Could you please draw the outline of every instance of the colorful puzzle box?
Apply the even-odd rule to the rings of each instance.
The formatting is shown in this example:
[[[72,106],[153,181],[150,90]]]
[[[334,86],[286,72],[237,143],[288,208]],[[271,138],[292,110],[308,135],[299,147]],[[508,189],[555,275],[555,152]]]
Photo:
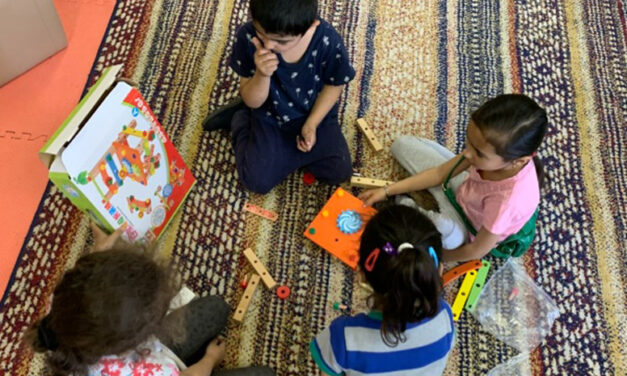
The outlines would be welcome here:
[[[130,242],[150,242],[160,235],[184,200],[195,183],[195,179],[138,90],[127,82],[116,79],[122,65],[106,68],[100,79],[95,83],[57,131],[40,151],[40,157],[49,169],[49,178],[76,207],[88,213],[104,228],[110,231],[125,225],[124,237]]]

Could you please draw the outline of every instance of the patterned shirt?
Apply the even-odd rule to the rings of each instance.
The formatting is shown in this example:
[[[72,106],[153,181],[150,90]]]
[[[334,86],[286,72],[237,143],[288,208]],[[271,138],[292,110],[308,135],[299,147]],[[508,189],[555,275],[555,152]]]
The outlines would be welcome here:
[[[350,63],[349,58],[341,37],[333,27],[326,21],[320,20],[307,49],[299,61],[295,63],[286,63],[278,53],[279,65],[271,77],[268,97],[263,105],[253,110],[253,114],[259,122],[280,127],[291,121],[307,117],[324,85],[345,85],[355,77],[355,72]],[[230,60],[230,66],[239,76],[248,78],[254,75],[256,67],[254,61],[255,46],[252,42],[252,38],[257,35],[251,21],[239,27]],[[337,114],[337,105],[336,105],[327,116]]]
[[[137,348],[120,355],[103,356],[98,363],[89,367],[87,376],[178,376],[181,370],[186,368],[182,361],[169,349],[157,339],[153,337]]]
[[[413,323],[408,323],[404,334],[407,340],[392,348],[383,342],[381,334],[382,315],[378,312],[337,318],[310,343],[310,351],[314,360],[321,370],[330,375],[389,375],[400,376],[441,375],[446,365],[448,357],[454,343],[454,330],[451,307],[441,298],[439,311],[435,316]]]

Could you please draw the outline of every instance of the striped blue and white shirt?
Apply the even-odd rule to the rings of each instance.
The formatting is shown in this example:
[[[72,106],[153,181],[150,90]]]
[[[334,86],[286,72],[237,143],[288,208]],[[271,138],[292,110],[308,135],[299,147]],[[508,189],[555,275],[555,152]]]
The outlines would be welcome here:
[[[434,317],[424,319],[418,322],[408,323],[405,333],[406,341],[392,348],[384,343],[380,332],[382,320],[381,312],[371,312],[367,315],[362,313],[355,316],[346,316],[337,318],[310,343],[310,353],[321,370],[330,375],[381,375],[396,376],[441,375],[445,368],[449,354],[454,344],[454,329],[451,308],[444,300],[440,300],[440,309]]]

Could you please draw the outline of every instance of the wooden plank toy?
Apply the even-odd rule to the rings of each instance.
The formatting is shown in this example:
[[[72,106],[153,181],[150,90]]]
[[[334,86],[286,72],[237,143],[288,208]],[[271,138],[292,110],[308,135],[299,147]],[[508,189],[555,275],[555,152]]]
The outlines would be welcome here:
[[[482,267],[477,271],[477,275],[474,282],[466,303],[464,309],[472,313],[474,311],[476,302],[478,297],[482,290],[486,280],[488,272],[490,268],[491,264],[488,260],[482,260]]]
[[[442,282],[444,286],[453,281],[462,275],[463,275],[471,270],[475,270],[479,269],[484,264],[479,260],[472,260],[456,267],[444,273],[442,277]]]
[[[265,266],[259,259],[255,253],[253,252],[251,248],[247,248],[243,252],[248,261],[259,275],[264,283],[268,287],[266,288],[272,289],[276,284],[276,282],[267,270]]]
[[[385,180],[369,178],[363,177],[353,176],[350,181],[351,185],[364,188],[377,188],[387,186],[392,184],[395,182]]]
[[[382,150],[382,146],[375,136],[372,130],[368,125],[365,119],[361,118],[356,121],[359,128],[363,133],[373,148],[376,152]]]
[[[253,296],[259,283],[260,278],[257,274],[253,274],[241,298],[233,316],[233,319],[236,321],[241,322],[249,306]]]
[[[356,197],[339,187],[331,196],[324,206],[304,232],[304,236],[337,257],[343,262],[355,270],[359,257],[358,252],[361,234],[367,221],[376,213],[375,209],[369,206],[364,206],[364,203]],[[361,225],[356,231],[349,234],[341,232],[338,226],[338,218],[342,213],[348,211],[353,211],[360,215]]]
[[[254,214],[258,215],[262,217],[270,220],[274,222],[278,219],[278,214],[269,210],[265,209],[253,204],[246,202],[243,209]]]
[[[477,270],[470,270],[466,275],[461,285],[457,295],[452,306],[453,320],[456,321],[458,320],[465,303],[472,288],[477,275]]]

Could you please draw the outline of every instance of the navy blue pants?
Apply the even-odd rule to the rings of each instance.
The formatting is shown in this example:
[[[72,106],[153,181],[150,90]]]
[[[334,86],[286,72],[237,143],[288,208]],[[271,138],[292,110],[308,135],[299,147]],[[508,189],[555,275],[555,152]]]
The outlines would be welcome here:
[[[232,140],[236,161],[236,167],[243,185],[249,190],[259,193],[266,193],[282,181],[290,174],[300,168],[304,168],[315,176],[317,180],[333,185],[348,180],[352,174],[352,164],[347,144],[342,132],[336,116],[330,115],[318,126],[315,145],[310,152],[301,152],[296,145],[296,139],[306,119],[299,119],[280,127],[258,123],[249,108],[235,113],[231,122]]]

